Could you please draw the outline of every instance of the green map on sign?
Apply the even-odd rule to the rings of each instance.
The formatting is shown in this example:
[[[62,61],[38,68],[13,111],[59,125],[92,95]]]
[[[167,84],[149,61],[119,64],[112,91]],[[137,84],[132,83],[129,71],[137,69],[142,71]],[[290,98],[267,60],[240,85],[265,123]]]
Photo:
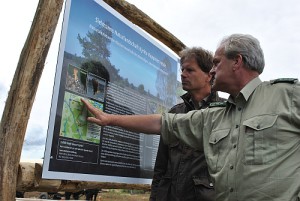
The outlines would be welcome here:
[[[61,124],[60,129],[60,136],[91,142],[98,143],[100,142],[100,127],[96,127],[86,121],[87,115],[92,116],[91,115],[81,101],[82,97],[68,92],[65,92],[64,102],[63,107]],[[88,101],[97,108],[103,110],[103,104],[90,100]]]

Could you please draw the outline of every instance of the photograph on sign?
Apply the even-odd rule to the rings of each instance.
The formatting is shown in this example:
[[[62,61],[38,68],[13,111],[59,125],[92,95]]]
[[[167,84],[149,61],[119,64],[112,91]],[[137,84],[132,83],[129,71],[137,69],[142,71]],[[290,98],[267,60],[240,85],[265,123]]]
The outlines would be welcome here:
[[[59,179],[110,182],[146,184],[151,183],[153,171],[159,140],[159,135],[142,135],[127,131],[120,128],[107,126],[102,127],[85,120],[91,115],[84,106],[80,99],[86,99],[97,108],[111,114],[121,114],[125,115],[162,113],[168,110],[177,103],[176,91],[178,87],[177,75],[179,62],[178,56],[118,13],[102,1],[84,0],[70,0],[66,1],[56,73],[49,122],[42,177],[46,179]]]

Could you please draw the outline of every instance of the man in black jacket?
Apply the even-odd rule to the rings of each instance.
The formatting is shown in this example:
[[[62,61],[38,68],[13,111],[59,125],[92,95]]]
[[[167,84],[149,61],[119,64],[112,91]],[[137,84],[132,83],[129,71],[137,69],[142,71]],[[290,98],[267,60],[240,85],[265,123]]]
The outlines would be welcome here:
[[[215,197],[213,185],[210,178],[207,167],[204,154],[202,151],[197,151],[189,147],[179,140],[169,146],[164,144],[161,138],[159,146],[154,170],[154,174],[151,189],[150,201],[213,201]],[[187,48],[180,52],[181,75],[182,87],[187,93],[182,96],[183,102],[174,106],[169,112],[172,113],[186,113],[192,110],[205,108],[208,107],[211,102],[220,101],[224,101],[214,92],[211,93],[211,76],[209,73],[213,65],[213,57],[210,52],[198,47]]]

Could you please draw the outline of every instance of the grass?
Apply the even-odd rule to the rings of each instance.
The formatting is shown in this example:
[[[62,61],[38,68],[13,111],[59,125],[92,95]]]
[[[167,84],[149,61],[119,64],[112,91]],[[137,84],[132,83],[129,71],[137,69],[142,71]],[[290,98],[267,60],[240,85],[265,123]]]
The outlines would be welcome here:
[[[100,194],[100,197],[99,201],[138,201],[149,200],[149,193],[139,194],[120,193],[110,192],[105,192]]]

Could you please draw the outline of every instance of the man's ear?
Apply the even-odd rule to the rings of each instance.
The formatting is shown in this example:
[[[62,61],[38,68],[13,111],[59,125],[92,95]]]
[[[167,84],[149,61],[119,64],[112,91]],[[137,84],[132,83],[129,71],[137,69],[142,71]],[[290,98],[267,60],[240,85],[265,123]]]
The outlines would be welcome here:
[[[234,62],[233,70],[238,70],[242,64],[243,62],[243,58],[241,54],[237,54],[233,60]]]
[[[205,74],[207,75],[206,78],[206,82],[211,82],[212,80],[212,75],[209,73]]]

